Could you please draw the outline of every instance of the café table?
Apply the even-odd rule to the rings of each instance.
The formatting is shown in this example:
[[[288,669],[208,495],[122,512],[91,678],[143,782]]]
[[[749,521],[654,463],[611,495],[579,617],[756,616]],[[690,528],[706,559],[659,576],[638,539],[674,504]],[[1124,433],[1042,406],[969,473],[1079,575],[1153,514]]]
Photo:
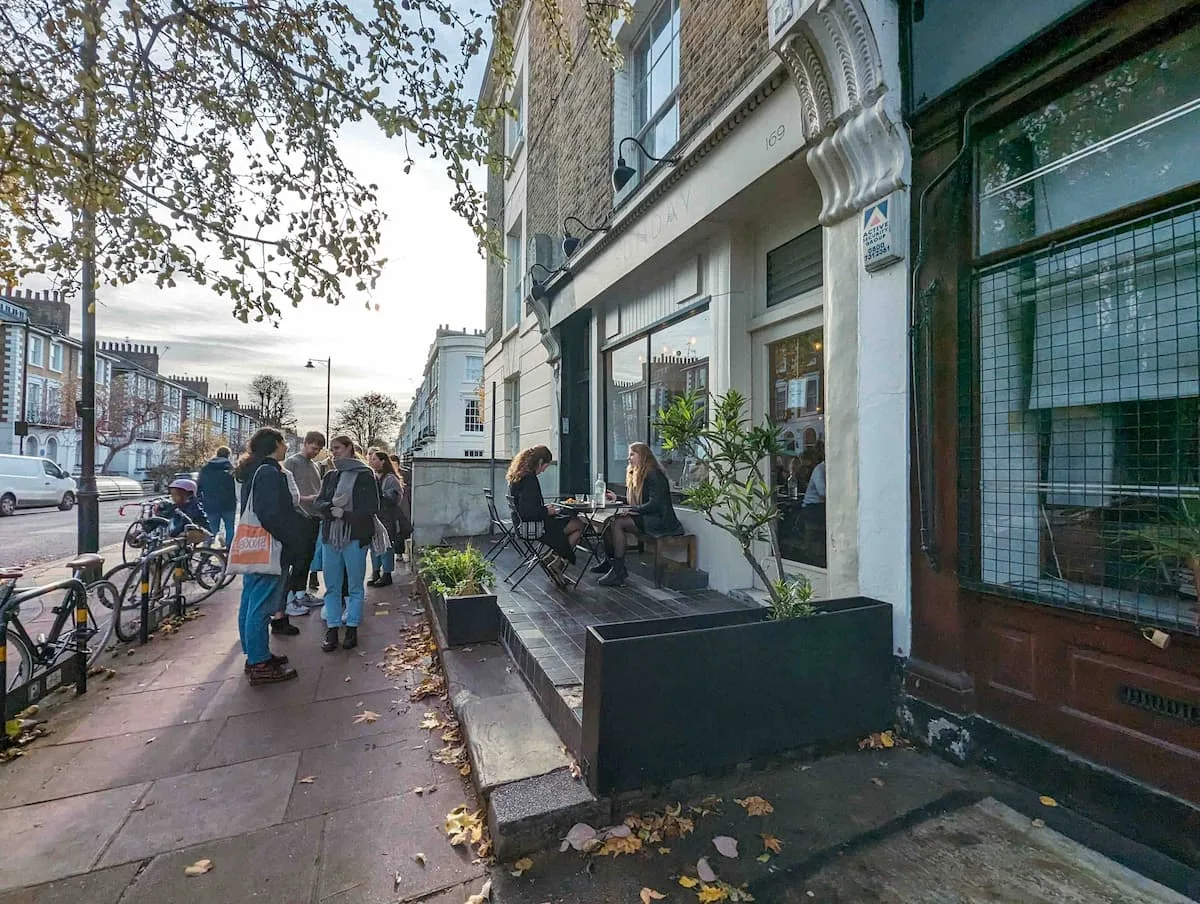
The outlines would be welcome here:
[[[577,495],[555,503],[562,511],[578,517],[583,521],[584,529],[580,542],[580,546],[586,546],[589,554],[573,583],[576,588],[593,562],[598,561],[603,541],[603,533],[609,519],[621,508],[626,507],[626,503],[607,500],[596,506],[590,500],[584,501],[585,497]]]

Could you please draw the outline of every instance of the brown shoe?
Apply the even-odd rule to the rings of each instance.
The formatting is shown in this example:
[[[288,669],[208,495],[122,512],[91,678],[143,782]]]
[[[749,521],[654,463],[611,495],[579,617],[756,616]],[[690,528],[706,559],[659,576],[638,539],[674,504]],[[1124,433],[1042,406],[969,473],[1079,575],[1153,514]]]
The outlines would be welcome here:
[[[252,665],[248,671],[249,683],[253,686],[264,684],[281,682],[297,678],[299,673],[293,667],[269,661]]]
[[[270,658],[267,662],[272,664],[285,665],[288,663],[288,657],[285,655],[278,655],[272,654]],[[244,666],[244,670],[248,675],[252,667],[247,660]]]

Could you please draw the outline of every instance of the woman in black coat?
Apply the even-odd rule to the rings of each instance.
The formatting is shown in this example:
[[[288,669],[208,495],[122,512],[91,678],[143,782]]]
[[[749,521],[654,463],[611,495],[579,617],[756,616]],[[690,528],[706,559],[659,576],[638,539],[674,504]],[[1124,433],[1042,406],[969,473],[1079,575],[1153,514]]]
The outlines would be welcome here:
[[[597,583],[606,586],[620,586],[628,575],[624,560],[629,538],[648,533],[657,536],[682,534],[683,530],[673,508],[669,478],[647,444],[638,442],[629,445],[626,479],[628,505],[618,511],[609,521],[604,536],[608,558],[593,570],[604,575]]]
[[[551,548],[558,558],[553,567],[561,574],[567,564],[575,561],[575,550],[584,532],[583,520],[560,512],[557,506],[545,504],[538,477],[553,460],[549,447],[538,445],[521,451],[513,460],[507,473],[508,493],[516,517],[523,523],[539,523],[543,525],[542,542]]]

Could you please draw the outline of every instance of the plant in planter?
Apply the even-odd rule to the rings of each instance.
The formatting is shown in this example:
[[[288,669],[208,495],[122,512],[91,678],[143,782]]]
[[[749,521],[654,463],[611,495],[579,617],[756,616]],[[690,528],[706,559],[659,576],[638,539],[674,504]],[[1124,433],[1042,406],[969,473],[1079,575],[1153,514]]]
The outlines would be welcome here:
[[[1200,500],[1190,499],[1180,499],[1176,510],[1168,517],[1154,524],[1146,525],[1131,532],[1133,536],[1144,544],[1142,558],[1150,564],[1163,569],[1169,574],[1182,567],[1191,568],[1198,603],[1200,603]],[[1200,608],[1196,619],[1200,623]]]
[[[709,522],[734,537],[744,557],[771,597],[771,619],[813,615],[817,610],[811,605],[812,587],[806,578],[784,574],[777,529],[779,513],[764,464],[784,450],[780,429],[771,425],[752,426],[745,415],[746,399],[734,389],[714,399],[711,422],[705,416],[705,395],[691,391],[674,397],[669,405],[659,410],[655,425],[665,449],[698,456],[700,477],[684,490],[684,504],[702,513]],[[757,542],[768,542],[777,575],[772,579],[754,551]]]
[[[490,592],[495,580],[493,567],[475,547],[469,545],[463,550],[445,547],[426,547],[421,550],[419,572],[430,592],[431,602],[448,644],[452,646],[497,641],[499,634],[499,611],[495,594]]]

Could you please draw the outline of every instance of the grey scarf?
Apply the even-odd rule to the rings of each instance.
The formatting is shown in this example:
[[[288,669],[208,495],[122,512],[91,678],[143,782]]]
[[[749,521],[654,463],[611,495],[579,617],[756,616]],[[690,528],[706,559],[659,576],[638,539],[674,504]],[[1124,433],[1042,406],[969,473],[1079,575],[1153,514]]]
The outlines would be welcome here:
[[[342,550],[352,538],[349,518],[353,512],[353,492],[356,481],[361,472],[370,470],[367,464],[355,458],[334,459],[333,465],[340,474],[331,503],[334,520],[328,526],[327,541],[334,550]]]

